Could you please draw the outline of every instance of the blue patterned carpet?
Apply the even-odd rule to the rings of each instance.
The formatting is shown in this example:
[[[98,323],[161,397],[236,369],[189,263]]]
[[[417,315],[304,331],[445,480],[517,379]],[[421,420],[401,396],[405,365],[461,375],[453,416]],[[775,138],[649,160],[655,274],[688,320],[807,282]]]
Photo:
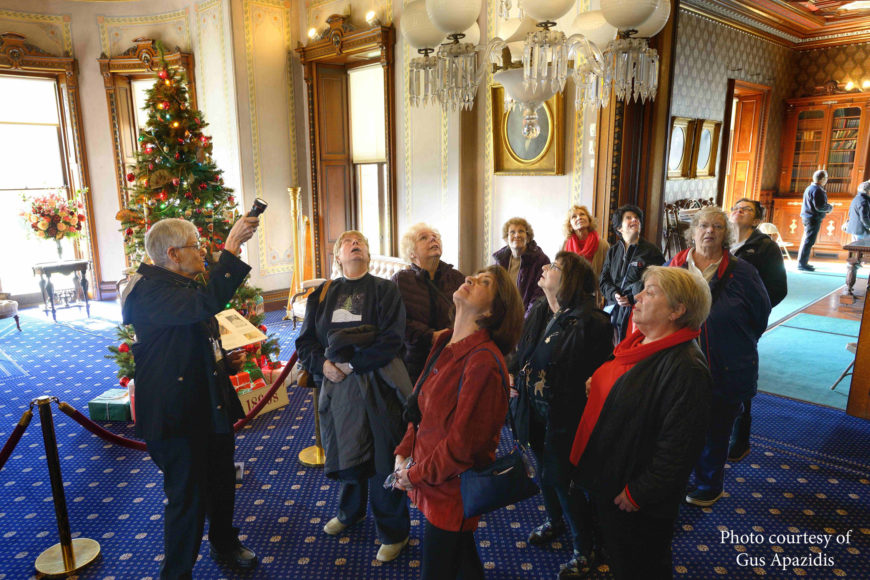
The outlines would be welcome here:
[[[726,497],[710,509],[683,507],[674,546],[675,576],[690,579],[733,577],[870,578],[870,424],[834,410],[761,394],[754,404],[753,453],[726,471]],[[252,421],[237,437],[237,460],[246,462],[246,477],[237,492],[236,523],[241,526],[246,541],[262,558],[258,570],[242,576],[221,568],[208,557],[205,544],[195,571],[195,578],[284,578],[301,579],[364,578],[392,579],[417,577],[419,565],[420,515],[412,509],[412,545],[392,564],[377,563],[374,525],[370,519],[338,537],[325,537],[320,528],[334,513],[337,487],[317,470],[303,467],[295,460],[300,449],[312,444],[313,422],[310,393],[292,386],[289,405]],[[81,573],[80,578],[155,579],[162,553],[162,478],[146,453],[118,448],[91,435],[57,410],[54,416],[73,536],[97,539],[102,547],[102,558]],[[113,304],[94,304],[94,321],[81,320],[77,311],[59,314],[60,323],[52,324],[39,311],[24,311],[21,334],[12,324],[0,325],[0,349],[4,365],[16,364],[24,373],[0,376],[0,444],[4,443],[30,401],[41,394],[55,395],[86,413],[87,400],[116,385],[113,363],[103,358],[107,346],[115,342],[112,324],[118,313]],[[43,550],[58,541],[38,416],[33,421],[0,476],[0,580],[34,577],[33,561]],[[570,540],[566,537],[542,550],[525,544],[528,531],[543,520],[543,507],[538,497],[487,516],[475,536],[489,578],[553,578],[560,563],[570,558]],[[280,336],[286,359],[292,351],[293,326],[279,320],[280,313],[270,313],[266,325]],[[778,534],[803,534],[831,534],[830,545],[791,544]],[[797,562],[782,566],[774,558],[813,556],[820,565]],[[132,425],[106,423],[114,431],[131,437]],[[732,529],[736,535],[756,534],[760,536],[722,540]],[[594,577],[609,577],[604,567]]]

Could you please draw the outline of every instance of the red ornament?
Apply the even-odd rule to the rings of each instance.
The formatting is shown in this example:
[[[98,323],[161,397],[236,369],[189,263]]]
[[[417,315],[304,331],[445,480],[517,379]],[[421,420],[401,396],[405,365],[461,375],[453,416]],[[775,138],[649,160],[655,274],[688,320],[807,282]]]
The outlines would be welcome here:
[[[258,329],[265,334],[266,332],[267,334],[267,327],[264,325],[262,324],[258,326]]]
[[[134,232],[132,228],[127,228],[125,231],[125,235],[130,236],[132,236]]]
[[[164,190],[162,190],[158,196],[157,196],[160,200],[165,201],[167,198],[167,192]]]
[[[172,180],[172,184],[174,187],[178,187],[180,183],[180,179],[178,178],[173,178]]]
[[[234,196],[230,195],[229,197],[228,195],[228,202],[231,204],[235,204],[235,200]]]
[[[206,183],[202,182],[199,185],[199,189],[203,190],[207,189],[208,185]]]
[[[129,383],[131,379],[128,377],[124,376],[119,379],[119,383],[122,387],[127,388]]]
[[[149,163],[148,165],[148,169],[153,171],[154,167],[153,163]]]
[[[186,199],[192,199],[193,197],[192,193],[188,191],[188,192],[185,193],[184,196]]]
[[[204,144],[207,144],[210,137],[203,135],[200,137],[200,141]]]
[[[201,124],[201,119],[197,117],[194,119],[197,125]]]
[[[178,139],[179,144],[183,144],[184,143],[184,139],[180,137]]]
[[[164,79],[164,80],[168,78],[168,72],[166,69],[162,69],[158,74],[159,78]]]
[[[160,104],[162,104],[163,109],[168,109],[170,108],[170,104],[168,101],[164,101]]]
[[[202,213],[202,209],[198,207],[194,209],[196,214],[200,214]],[[202,229],[200,227],[199,230],[201,234]]]
[[[118,349],[120,353],[125,353],[129,352],[130,348],[128,344],[127,343],[123,343],[119,345]]]
[[[197,227],[198,232],[201,234],[203,233],[203,228],[201,227]]]
[[[174,157],[176,161],[180,160],[181,158],[181,154],[180,152],[176,152]]]
[[[133,172],[126,174],[126,178],[128,182],[132,182],[135,180],[135,176]]]

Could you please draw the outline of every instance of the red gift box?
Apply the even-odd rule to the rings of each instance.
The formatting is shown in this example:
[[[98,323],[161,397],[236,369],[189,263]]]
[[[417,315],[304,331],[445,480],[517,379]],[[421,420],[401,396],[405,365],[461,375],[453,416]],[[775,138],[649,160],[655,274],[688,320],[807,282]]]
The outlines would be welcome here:
[[[255,390],[263,388],[266,388],[266,383],[264,379],[262,378],[258,378],[260,379],[257,379],[252,383],[251,390]]]
[[[251,382],[251,378],[248,372],[241,372],[236,374],[229,377],[233,386],[236,391],[246,386]]]

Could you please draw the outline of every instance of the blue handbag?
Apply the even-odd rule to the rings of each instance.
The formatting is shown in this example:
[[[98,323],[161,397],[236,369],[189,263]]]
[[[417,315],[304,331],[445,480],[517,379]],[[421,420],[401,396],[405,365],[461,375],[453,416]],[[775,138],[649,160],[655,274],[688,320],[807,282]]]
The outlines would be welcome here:
[[[539,489],[534,480],[534,473],[528,455],[528,451],[516,438],[516,431],[512,415],[508,410],[508,415],[514,446],[510,453],[481,468],[472,468],[460,474],[460,487],[465,519],[476,516],[522,501],[539,493]],[[504,388],[509,396],[509,384],[503,370],[499,364]],[[457,398],[462,387],[460,380]],[[495,357],[490,349],[483,348],[489,352]]]

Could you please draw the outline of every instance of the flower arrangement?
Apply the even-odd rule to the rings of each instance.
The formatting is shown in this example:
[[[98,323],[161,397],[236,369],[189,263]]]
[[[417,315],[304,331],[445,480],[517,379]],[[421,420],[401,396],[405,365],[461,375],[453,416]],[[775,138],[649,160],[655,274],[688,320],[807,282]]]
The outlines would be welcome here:
[[[21,214],[28,223],[37,237],[44,239],[59,241],[65,237],[74,238],[80,236],[85,219],[83,212],[83,205],[79,198],[70,200],[60,192],[32,199],[30,212],[25,211]]]

